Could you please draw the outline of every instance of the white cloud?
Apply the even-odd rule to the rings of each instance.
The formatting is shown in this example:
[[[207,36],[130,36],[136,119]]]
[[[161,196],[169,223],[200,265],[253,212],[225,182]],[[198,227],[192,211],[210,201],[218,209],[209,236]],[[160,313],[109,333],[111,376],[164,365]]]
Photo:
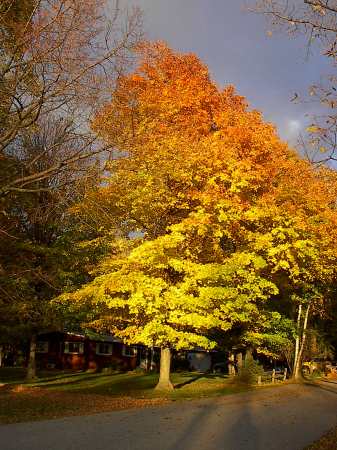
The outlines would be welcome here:
[[[302,125],[300,121],[295,119],[292,119],[287,121],[287,128],[289,135],[298,135],[302,127]]]

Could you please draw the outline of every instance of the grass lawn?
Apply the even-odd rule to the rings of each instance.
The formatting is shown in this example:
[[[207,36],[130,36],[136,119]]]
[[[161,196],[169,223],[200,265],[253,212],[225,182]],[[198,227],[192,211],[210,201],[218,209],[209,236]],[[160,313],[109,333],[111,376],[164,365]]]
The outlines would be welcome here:
[[[249,387],[234,385],[226,376],[207,374],[201,374],[188,372],[180,373],[173,373],[171,378],[176,390],[168,393],[162,393],[152,390],[158,381],[158,374],[147,374],[134,372],[108,374],[79,372],[75,373],[55,372],[43,372],[38,374],[39,378],[32,384],[23,384],[25,370],[14,368],[12,369],[0,369],[0,384],[6,382],[6,386],[0,387],[0,423],[9,423],[53,418],[74,415],[83,415],[120,409],[150,406],[183,399],[190,399],[231,394],[246,391]]]
[[[0,368],[0,384],[3,383],[11,383],[11,384],[15,383],[19,383],[23,381],[26,374],[26,369],[22,368]]]

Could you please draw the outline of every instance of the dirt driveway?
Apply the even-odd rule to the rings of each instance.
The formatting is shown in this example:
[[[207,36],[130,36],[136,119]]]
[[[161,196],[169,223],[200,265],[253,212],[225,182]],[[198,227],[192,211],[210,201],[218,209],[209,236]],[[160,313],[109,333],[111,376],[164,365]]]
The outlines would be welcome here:
[[[301,450],[337,424],[337,385],[322,382],[320,386],[298,385],[289,385],[278,388],[262,388],[261,390],[214,399],[178,402],[167,405],[142,409],[119,411],[83,417],[74,417],[40,422],[5,425],[0,426],[0,450],[222,450]]]

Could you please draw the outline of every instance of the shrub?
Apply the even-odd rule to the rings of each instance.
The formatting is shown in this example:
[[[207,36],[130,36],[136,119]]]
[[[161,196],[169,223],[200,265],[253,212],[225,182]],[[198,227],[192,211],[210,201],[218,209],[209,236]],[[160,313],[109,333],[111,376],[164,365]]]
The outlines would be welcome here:
[[[258,376],[262,376],[264,372],[264,371],[261,365],[251,357],[252,358],[246,358],[241,368],[239,368],[237,380],[238,382],[246,384],[253,384],[257,383]]]
[[[122,363],[118,361],[112,361],[110,364],[102,368],[101,371],[102,373],[107,374],[113,373],[117,371],[122,371],[123,367]]]

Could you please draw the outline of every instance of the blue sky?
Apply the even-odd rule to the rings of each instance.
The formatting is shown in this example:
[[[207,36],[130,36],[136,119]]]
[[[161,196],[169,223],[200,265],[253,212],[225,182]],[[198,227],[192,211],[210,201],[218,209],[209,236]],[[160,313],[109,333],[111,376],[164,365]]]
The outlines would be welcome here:
[[[330,73],[328,63],[317,51],[307,59],[305,41],[300,38],[291,38],[284,33],[276,32],[270,37],[266,33],[271,29],[264,16],[246,12],[245,6],[254,4],[254,0],[121,0],[122,6],[138,5],[144,12],[144,30],[148,39],[166,41],[171,47],[180,51],[196,53],[208,66],[212,76],[220,86],[233,83],[240,94],[245,96],[252,107],[261,110],[266,120],[273,122],[278,128],[281,137],[294,144],[300,131],[304,129],[308,119],[304,115],[315,112],[315,106],[307,103],[293,104],[290,100],[295,92],[305,94],[309,85],[319,81],[321,75]]]

